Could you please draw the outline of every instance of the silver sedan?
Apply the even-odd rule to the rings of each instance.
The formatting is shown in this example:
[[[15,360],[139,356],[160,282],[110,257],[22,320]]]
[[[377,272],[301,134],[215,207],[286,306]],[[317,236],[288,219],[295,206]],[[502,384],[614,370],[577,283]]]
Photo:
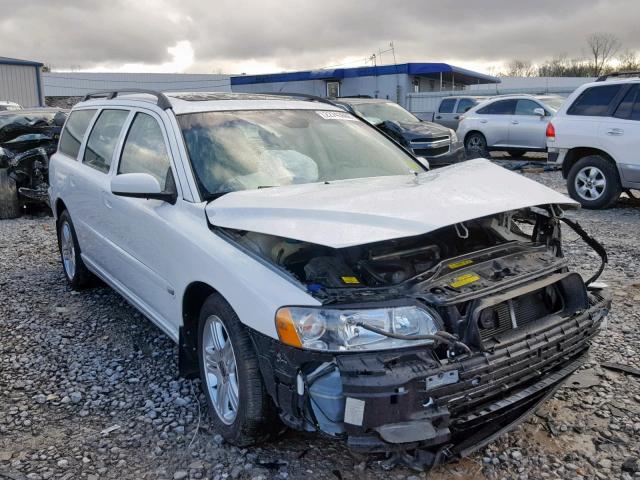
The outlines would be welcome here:
[[[541,96],[521,95],[498,96],[479,104],[470,110],[462,116],[457,132],[458,137],[463,140],[467,153],[468,158],[485,157],[491,151],[506,151],[513,156],[520,156],[529,151],[546,151],[546,139],[545,132],[550,119],[564,101],[562,97],[551,95]]]

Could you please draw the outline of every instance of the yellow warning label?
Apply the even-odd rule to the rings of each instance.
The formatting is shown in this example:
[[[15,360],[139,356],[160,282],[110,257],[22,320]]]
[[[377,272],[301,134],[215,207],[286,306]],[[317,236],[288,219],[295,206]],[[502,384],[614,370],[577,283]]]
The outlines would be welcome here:
[[[465,259],[452,263],[448,264],[449,269],[454,270],[474,263],[474,261],[470,259]]]
[[[478,281],[480,278],[480,276],[474,273],[469,273],[456,277],[449,285],[454,288],[458,288],[471,283]]]
[[[340,278],[342,279],[342,281],[346,284],[358,284],[360,283],[358,279],[356,277],[350,276],[344,276]]]

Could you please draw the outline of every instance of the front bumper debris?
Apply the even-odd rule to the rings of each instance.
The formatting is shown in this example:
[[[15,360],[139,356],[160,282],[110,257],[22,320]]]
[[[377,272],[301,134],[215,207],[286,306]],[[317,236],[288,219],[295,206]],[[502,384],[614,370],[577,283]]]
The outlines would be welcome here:
[[[589,307],[570,316],[552,315],[511,331],[481,351],[452,360],[439,360],[430,349],[422,348],[334,355],[294,349],[253,331],[253,338],[261,358],[260,365],[270,393],[280,409],[282,420],[295,428],[320,431],[345,440],[352,450],[369,453],[386,453],[390,461],[407,463],[416,468],[425,468],[470,454],[525,419],[584,362],[591,338],[596,334],[610,307],[610,299],[598,293],[589,293]]]

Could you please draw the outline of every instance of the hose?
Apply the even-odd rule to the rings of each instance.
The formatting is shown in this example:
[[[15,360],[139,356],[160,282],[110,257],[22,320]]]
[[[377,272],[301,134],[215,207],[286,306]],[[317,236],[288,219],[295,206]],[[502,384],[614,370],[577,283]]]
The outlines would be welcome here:
[[[595,274],[584,282],[587,287],[592,283],[599,278],[608,262],[607,254],[604,246],[588,234],[578,223],[563,217],[559,218],[576,232],[588,246],[589,246],[601,257],[601,263],[599,268]]]
[[[439,343],[454,345],[463,349],[468,353],[472,353],[472,350],[464,343],[460,341],[453,335],[445,331],[438,331],[433,334],[411,335],[405,335],[391,332],[366,324],[361,321],[355,321],[353,324],[371,332],[392,338],[402,340],[414,341],[419,340],[430,340]]]

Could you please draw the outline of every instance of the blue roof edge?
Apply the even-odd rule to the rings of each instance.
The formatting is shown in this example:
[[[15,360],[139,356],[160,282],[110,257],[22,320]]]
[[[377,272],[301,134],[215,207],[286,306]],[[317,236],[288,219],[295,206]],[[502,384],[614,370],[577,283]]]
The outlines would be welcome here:
[[[315,80],[338,80],[346,78],[400,74],[420,75],[429,74],[447,73],[452,72],[478,79],[483,83],[501,83],[500,78],[443,63],[406,63],[404,64],[331,69],[313,70],[257,75],[250,75],[230,76],[231,85],[238,85]]]
[[[9,65],[16,65],[33,66],[42,67],[44,64],[40,62],[25,60],[18,59],[6,57],[0,57],[0,64]]]

